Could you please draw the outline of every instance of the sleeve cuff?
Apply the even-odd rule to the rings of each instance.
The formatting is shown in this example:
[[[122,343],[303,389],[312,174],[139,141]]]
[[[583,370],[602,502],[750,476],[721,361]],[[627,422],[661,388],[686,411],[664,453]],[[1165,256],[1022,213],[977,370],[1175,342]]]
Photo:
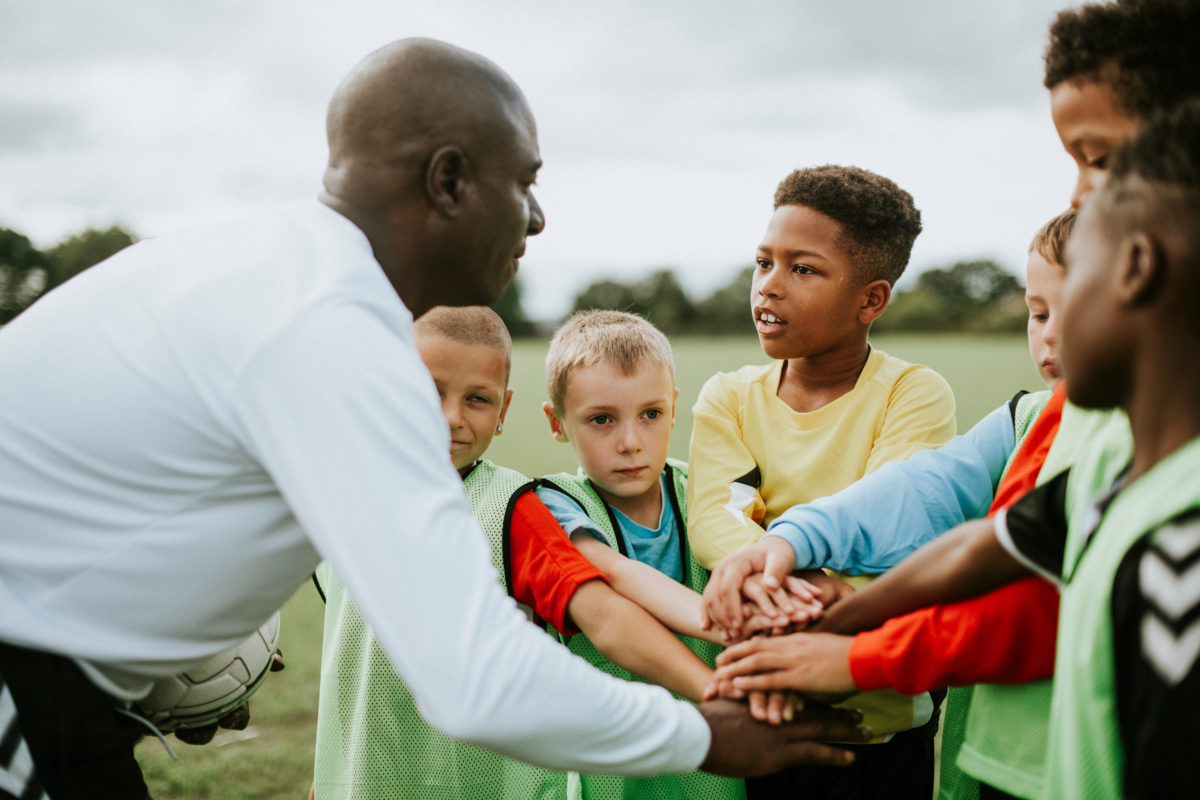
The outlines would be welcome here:
[[[853,681],[861,692],[890,688],[890,683],[883,667],[883,660],[880,656],[880,640],[882,636],[882,629],[857,634],[852,643],[849,655],[849,667]]]

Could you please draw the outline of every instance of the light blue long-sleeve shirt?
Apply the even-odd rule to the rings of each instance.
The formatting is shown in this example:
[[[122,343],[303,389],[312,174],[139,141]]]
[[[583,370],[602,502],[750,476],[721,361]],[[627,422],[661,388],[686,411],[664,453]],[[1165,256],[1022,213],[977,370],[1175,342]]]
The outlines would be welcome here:
[[[833,495],[790,508],[770,524],[766,535],[782,537],[795,551],[797,569],[823,567],[847,574],[876,574],[884,572],[936,536],[959,523],[985,515],[1004,469],[1016,445],[1011,403],[1007,403],[987,415],[970,430],[937,449],[921,451],[902,461],[889,463]]]

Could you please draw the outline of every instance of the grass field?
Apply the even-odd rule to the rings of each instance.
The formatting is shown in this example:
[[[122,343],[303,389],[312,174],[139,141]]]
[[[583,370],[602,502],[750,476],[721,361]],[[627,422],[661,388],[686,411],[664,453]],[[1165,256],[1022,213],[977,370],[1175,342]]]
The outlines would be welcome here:
[[[170,739],[180,759],[172,762],[156,739],[146,738],[137,750],[153,797],[159,800],[175,798],[219,798],[223,800],[258,800],[307,797],[311,779],[320,656],[322,605],[312,585],[303,586],[284,608],[281,643],[288,669],[270,677],[253,701],[251,726],[244,732],[223,732],[207,746],[189,746]],[[878,337],[876,346],[898,357],[935,367],[950,383],[957,397],[960,432],[1011,397],[1016,390],[1042,388],[1027,354],[1024,337],[936,337]],[[540,408],[544,395],[543,365],[545,342],[520,342],[515,349],[512,382],[516,392],[503,435],[497,439],[488,455],[497,461],[532,475],[575,468],[570,448],[551,439]],[[680,396],[671,455],[686,459],[691,425],[690,409],[702,384],[712,373],[763,361],[756,339],[696,338],[674,342]]]

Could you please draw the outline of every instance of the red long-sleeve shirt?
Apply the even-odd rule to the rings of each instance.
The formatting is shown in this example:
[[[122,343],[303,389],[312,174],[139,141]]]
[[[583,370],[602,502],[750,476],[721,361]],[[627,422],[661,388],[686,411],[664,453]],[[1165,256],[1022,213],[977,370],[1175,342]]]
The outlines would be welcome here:
[[[862,691],[889,687],[910,695],[946,686],[982,683],[1021,683],[1050,677],[1053,673],[1059,597],[1056,587],[1040,577],[1030,577],[971,600],[929,607],[890,620],[878,629],[857,634],[850,649],[850,670],[856,684]],[[1014,461],[997,490],[989,514],[1012,504],[1033,487],[1058,428],[1065,396],[1065,383],[1060,385],[1027,434]]]

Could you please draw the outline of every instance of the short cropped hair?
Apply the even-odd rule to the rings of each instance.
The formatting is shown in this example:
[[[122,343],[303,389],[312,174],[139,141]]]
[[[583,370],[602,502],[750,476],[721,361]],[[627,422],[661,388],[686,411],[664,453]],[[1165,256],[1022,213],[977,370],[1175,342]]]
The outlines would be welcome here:
[[[1073,230],[1077,214],[1076,209],[1068,209],[1043,225],[1034,236],[1029,247],[1029,253],[1036,253],[1046,261],[1053,264],[1062,265],[1065,246]]]
[[[1044,56],[1046,89],[1051,89],[1065,81],[1101,81],[1112,86],[1121,109],[1143,119],[1158,111],[1171,108],[1187,98],[1200,95],[1200,60],[1196,54],[1200,33],[1200,4],[1192,0],[1116,0],[1112,2],[1089,4],[1061,11],[1050,27],[1048,45]]]
[[[546,359],[547,395],[556,413],[561,414],[570,375],[576,367],[608,364],[627,376],[647,361],[667,367],[674,379],[674,363],[670,343],[662,332],[646,319],[633,313],[611,310],[587,310],[574,313],[559,328],[552,337]]]
[[[800,205],[821,213],[840,224],[842,231],[838,242],[849,255],[861,284],[883,279],[894,285],[906,268],[914,241],[922,229],[920,214],[914,204],[912,196],[890,180],[872,172],[853,166],[825,165],[793,171],[779,184],[774,197],[774,209],[787,205]]]
[[[1112,153],[1110,177],[1091,202],[1099,203],[1108,224],[1117,231],[1168,226],[1171,230],[1189,237],[1193,265],[1200,264],[1200,234],[1195,221],[1200,218],[1200,98],[1180,104],[1176,109],[1151,117],[1136,138],[1124,144]]]
[[[512,344],[510,335],[503,321],[495,311],[485,306],[436,306],[420,316],[413,325],[416,336],[436,336],[461,344],[487,346],[503,354],[505,358],[505,379],[506,385],[511,373]]]

